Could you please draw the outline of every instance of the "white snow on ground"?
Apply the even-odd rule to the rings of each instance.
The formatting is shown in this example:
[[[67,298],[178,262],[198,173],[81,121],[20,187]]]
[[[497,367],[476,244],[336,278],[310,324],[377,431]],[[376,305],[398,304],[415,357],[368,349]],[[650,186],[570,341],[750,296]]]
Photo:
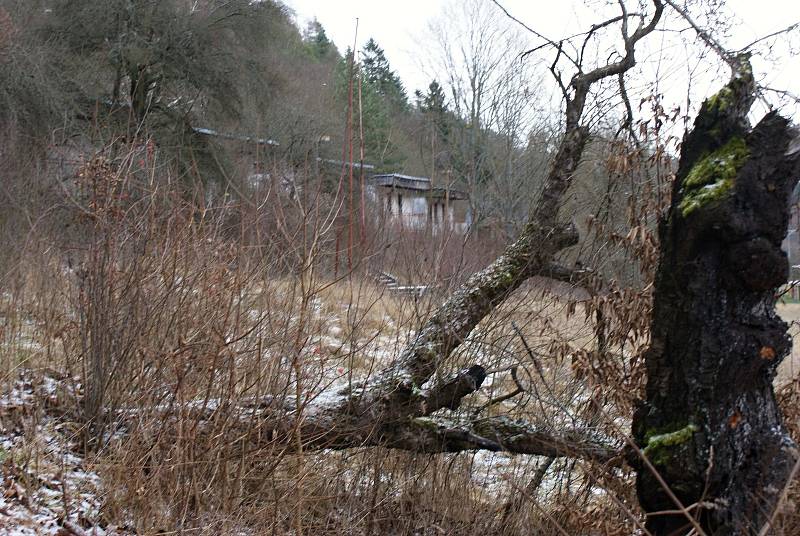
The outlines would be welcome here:
[[[48,377],[36,379],[30,374],[26,374],[0,395],[0,534],[11,536],[46,535],[69,536],[106,536],[131,534],[112,526],[104,526],[100,515],[103,493],[101,480],[75,448],[74,433],[67,421],[41,410],[56,403],[56,380]]]
[[[512,477],[514,472],[514,457],[506,453],[497,453],[486,451],[476,451],[471,454],[472,458],[472,465],[470,473],[471,480],[477,486],[487,495],[492,497],[501,495],[503,492],[507,491],[508,483],[506,479]]]

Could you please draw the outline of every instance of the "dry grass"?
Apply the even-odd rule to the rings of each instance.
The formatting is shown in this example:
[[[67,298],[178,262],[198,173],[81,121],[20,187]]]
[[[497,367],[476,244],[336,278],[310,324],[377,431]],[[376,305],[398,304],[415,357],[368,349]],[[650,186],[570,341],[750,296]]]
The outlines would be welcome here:
[[[22,420],[12,422],[0,415],[2,427],[19,426],[35,436],[38,416],[45,412],[72,435],[73,446],[101,476],[106,493],[96,526],[124,525],[142,534],[457,534],[461,535],[568,534],[633,534],[640,519],[631,472],[568,459],[555,460],[479,452],[429,456],[376,448],[290,453],[283,442],[260,440],[258,448],[248,448],[247,423],[233,412],[237,405],[266,394],[312,399],[334,386],[375,374],[402,349],[414,332],[446,295],[446,287],[419,298],[391,293],[373,281],[365,260],[383,250],[379,240],[345,273],[331,269],[337,217],[326,211],[336,204],[313,196],[306,205],[269,191],[254,205],[232,202],[212,207],[200,206],[184,192],[157,186],[123,161],[95,162],[75,190],[70,222],[82,232],[68,239],[54,234],[28,244],[7,277],[1,304],[0,361],[5,386],[12,385],[22,371],[39,379],[58,378],[61,386]],[[625,350],[612,345],[598,353],[595,309],[569,289],[531,281],[483,321],[440,372],[480,363],[491,370],[482,391],[467,399],[457,415],[504,414],[552,429],[579,424],[621,443],[629,425],[629,407],[642,379],[635,374],[636,353],[647,337],[627,333]],[[781,371],[784,381],[795,377],[796,351]],[[469,268],[467,262],[447,269],[453,283]],[[493,400],[518,388],[523,392],[501,403]],[[800,316],[800,308],[786,306],[781,314]],[[606,311],[618,305],[609,296]]]
[[[149,323],[127,317],[129,328],[144,331],[122,336],[137,347],[124,383],[115,384],[108,398],[118,408],[175,404],[168,422],[161,413],[140,413],[137,421],[118,429],[109,421],[106,432],[115,433],[98,448],[95,466],[109,492],[103,504],[103,523],[127,524],[144,534],[180,530],[209,534],[232,534],[249,527],[253,532],[284,534],[300,525],[307,534],[499,534],[530,533],[530,526],[551,532],[554,521],[567,527],[580,525],[572,509],[593,504],[598,511],[609,511],[605,499],[586,491],[595,487],[586,464],[555,464],[542,491],[550,503],[552,522],[531,504],[523,503],[515,514],[504,518],[502,505],[513,500],[515,487],[525,488],[538,463],[537,459],[480,454],[425,456],[376,449],[287,455],[278,444],[252,452],[229,448],[232,430],[222,413],[209,430],[197,433],[194,419],[180,409],[189,401],[206,398],[234,401],[254,394],[292,392],[299,387],[311,397],[332,382],[373,374],[402,347],[438,296],[421,300],[395,295],[365,279],[352,277],[344,281],[319,280],[305,298],[289,276],[262,278],[235,285],[236,274],[201,265],[184,276],[177,290],[154,278],[143,277],[148,303],[162,303],[167,316],[148,308]],[[81,378],[81,302],[65,299],[75,295],[74,278],[42,277],[57,302],[42,303],[37,283],[26,283],[25,303],[15,299],[6,303],[7,325],[3,356],[16,356],[18,366],[41,375],[52,369]],[[515,318],[536,348],[542,350],[551,330],[571,339],[581,336],[581,322],[569,320],[572,330],[553,320],[565,306],[533,287],[486,321],[477,340],[460,356],[464,363],[480,359],[500,369],[520,359],[519,334],[500,327]],[[539,378],[532,368],[523,381],[540,389],[548,401],[545,414],[530,394],[493,409],[538,422],[562,422],[564,407],[573,406],[578,386],[562,379],[569,377],[569,363],[544,362],[545,378]],[[465,413],[512,386],[507,370],[491,376],[495,380],[464,409]],[[86,411],[81,401],[64,393],[58,409],[78,418]],[[242,296],[246,289],[253,297],[231,307],[230,295]],[[223,333],[247,333],[246,337],[232,344]],[[138,260],[137,270],[149,265],[145,258]]]

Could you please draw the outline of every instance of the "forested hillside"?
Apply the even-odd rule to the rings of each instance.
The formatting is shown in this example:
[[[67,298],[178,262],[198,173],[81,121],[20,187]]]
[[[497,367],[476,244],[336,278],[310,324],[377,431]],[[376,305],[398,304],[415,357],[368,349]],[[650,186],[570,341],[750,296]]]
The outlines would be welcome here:
[[[329,173],[337,175],[336,161],[364,162],[375,166],[372,170],[430,177],[440,185],[473,191],[471,210],[477,223],[494,227],[506,238],[516,233],[541,180],[557,132],[548,116],[532,117],[525,108],[537,85],[503,50],[513,42],[509,30],[494,30],[497,49],[484,58],[485,43],[475,39],[464,44],[473,55],[471,71],[463,72],[458,60],[442,45],[440,74],[443,80],[432,80],[427,90],[409,95],[378,42],[371,38],[356,55],[337,49],[316,19],[299,29],[289,9],[277,2],[167,2],[4,2],[2,109],[4,125],[14,125],[35,144],[22,143],[25,148],[70,154],[137,134],[150,138],[160,152],[160,162],[186,181],[244,184],[250,174],[279,162],[316,167],[318,157],[326,161]],[[268,146],[251,143],[245,156],[242,143],[229,143],[229,137],[277,142]],[[462,14],[462,19],[486,16],[478,11]]]

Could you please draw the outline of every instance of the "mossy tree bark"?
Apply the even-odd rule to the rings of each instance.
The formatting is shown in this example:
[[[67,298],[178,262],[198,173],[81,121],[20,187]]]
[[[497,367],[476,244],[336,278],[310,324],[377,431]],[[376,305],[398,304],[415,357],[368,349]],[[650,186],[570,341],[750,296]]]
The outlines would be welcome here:
[[[682,534],[699,526],[708,534],[756,534],[768,522],[798,454],[784,427],[771,387],[777,366],[791,349],[786,325],[775,313],[775,289],[787,281],[788,261],[780,246],[788,228],[788,196],[800,173],[800,154],[788,150],[794,134],[787,120],[771,112],[752,130],[745,120],[756,91],[747,59],[743,58],[729,85],[703,104],[692,131],[684,141],[669,217],[660,226],[661,256],[656,280],[651,347],[646,357],[648,377],[646,400],[634,417],[634,437],[650,464],[633,454],[631,461],[638,470],[637,488],[641,505],[648,513],[647,528],[657,535]],[[681,513],[677,500],[690,511]]]

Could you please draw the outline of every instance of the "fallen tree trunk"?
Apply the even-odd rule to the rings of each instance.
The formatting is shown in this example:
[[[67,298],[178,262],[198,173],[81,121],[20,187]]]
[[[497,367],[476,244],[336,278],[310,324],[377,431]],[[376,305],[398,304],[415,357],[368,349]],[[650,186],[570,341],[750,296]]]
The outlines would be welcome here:
[[[794,133],[785,119],[771,112],[752,130],[745,120],[756,93],[748,61],[741,58],[730,84],[703,104],[691,133],[685,138],[669,215],[660,227],[661,255],[655,286],[650,348],[645,358],[648,376],[646,401],[636,413],[632,429],[641,451],[630,460],[638,469],[637,487],[641,505],[648,513],[647,528],[656,535],[681,534],[699,527],[708,534],[755,534],[768,522],[798,454],[782,423],[772,389],[776,368],[791,348],[786,325],[775,313],[775,291],[788,277],[788,262],[780,247],[788,226],[788,196],[800,173],[800,153],[788,150]]]
[[[620,465],[624,460],[622,445],[590,428],[563,428],[543,427],[502,416],[465,418],[438,412],[461,404],[461,398],[476,391],[485,376],[473,366],[436,387],[415,393],[408,404],[396,409],[391,420],[384,413],[381,419],[367,420],[365,416],[342,410],[352,403],[347,390],[325,393],[313,399],[301,401],[300,409],[293,397],[264,397],[229,406],[214,400],[198,401],[178,407],[167,406],[137,409],[129,408],[121,412],[124,422],[131,422],[138,414],[160,414],[163,418],[147,421],[167,430],[173,430],[176,418],[198,423],[197,433],[218,434],[222,428],[231,441],[249,451],[279,449],[288,452],[296,451],[298,445],[291,439],[300,435],[302,450],[343,449],[365,447],[383,447],[428,454],[477,450],[554,457],[572,457],[614,466]]]
[[[554,67],[563,53],[560,45],[553,43],[557,48],[557,55],[552,70],[562,90],[565,102],[565,130],[544,183],[542,193],[519,237],[488,267],[475,274],[438,309],[418,332],[414,340],[401,354],[394,365],[381,372],[377,377],[356,386],[353,391],[345,394],[342,405],[338,407],[339,423],[344,422],[345,428],[369,431],[369,440],[381,443],[390,438],[397,425],[430,413],[430,408],[421,410],[418,391],[481,321],[527,280],[536,275],[570,280],[571,272],[554,264],[554,256],[565,248],[577,244],[578,235],[573,223],[559,222],[558,217],[563,198],[581,161],[590,133],[588,127],[582,123],[587,98],[593,85],[607,78],[623,75],[635,65],[635,48],[637,43],[653,31],[661,18],[664,8],[662,0],[653,0],[653,13],[649,20],[642,17],[634,32],[629,33],[626,10],[622,7],[622,34],[625,53],[617,60],[585,72],[580,65],[566,88]],[[480,387],[482,377],[472,389],[462,390],[458,399],[450,400],[445,407],[455,409],[462,398]]]
[[[574,271],[553,262],[558,252],[579,242],[573,223],[559,221],[559,209],[579,165],[591,132],[582,119],[588,96],[596,83],[623,75],[635,65],[635,48],[638,42],[654,31],[664,11],[662,0],[653,0],[651,17],[628,13],[621,4],[621,16],[612,20],[621,23],[623,53],[610,62],[585,71],[581,60],[569,59],[577,71],[566,85],[556,67],[566,55],[561,43],[550,42],[557,54],[551,69],[564,96],[564,131],[543,185],[542,194],[518,238],[491,264],[471,277],[431,315],[393,364],[372,377],[339,390],[325,393],[316,399],[301,401],[285,398],[265,397],[234,407],[221,408],[208,403],[181,409],[200,422],[212,422],[217,419],[233,420],[240,441],[253,450],[279,441],[287,448],[340,449],[364,446],[381,446],[424,452],[446,452],[481,449],[552,457],[567,456],[617,463],[620,457],[620,446],[587,430],[552,431],[502,417],[463,419],[456,415],[433,414],[441,410],[457,410],[463,398],[480,389],[486,373],[479,363],[439,383],[427,384],[455,349],[465,341],[474,328],[529,278],[539,276],[569,281],[586,275],[583,270]],[[636,28],[629,32],[629,19],[638,21]]]

